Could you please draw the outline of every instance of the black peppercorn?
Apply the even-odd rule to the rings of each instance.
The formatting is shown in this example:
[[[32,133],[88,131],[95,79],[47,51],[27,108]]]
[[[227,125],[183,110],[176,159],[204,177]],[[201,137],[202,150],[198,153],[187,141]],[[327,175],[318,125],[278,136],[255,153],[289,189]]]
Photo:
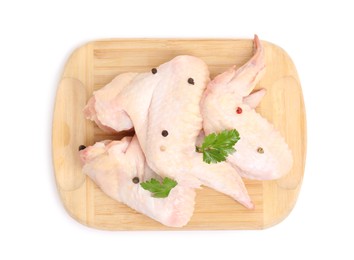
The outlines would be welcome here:
[[[193,78],[189,78],[188,81],[189,84],[194,85],[194,79]]]
[[[140,182],[138,181],[140,181],[138,177],[134,177],[132,180],[133,183],[136,184]]]
[[[169,134],[167,130],[163,130],[162,133],[161,133],[163,137],[169,136],[167,135]]]
[[[158,73],[157,72],[157,69],[155,68],[154,68],[150,71],[154,74]]]
[[[80,145],[78,149],[80,151],[85,149],[87,147],[84,145]]]

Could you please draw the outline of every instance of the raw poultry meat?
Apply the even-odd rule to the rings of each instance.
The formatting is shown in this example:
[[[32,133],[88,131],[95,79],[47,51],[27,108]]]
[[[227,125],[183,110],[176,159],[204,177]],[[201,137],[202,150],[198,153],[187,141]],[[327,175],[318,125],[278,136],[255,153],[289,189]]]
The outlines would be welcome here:
[[[110,83],[103,87],[100,91],[96,91],[93,97],[90,98],[87,105],[84,110],[85,117],[89,119],[94,121],[101,129],[108,133],[113,133],[133,128],[132,122],[126,113],[121,109],[114,104],[115,97],[119,94],[122,89],[128,85],[137,74],[138,73],[123,73],[114,78]]]
[[[255,50],[254,56],[244,65],[237,70],[234,66],[223,73],[215,77],[208,85],[201,104],[201,108],[203,119],[203,127],[206,135],[228,129],[236,129],[240,135],[240,139],[234,147],[237,151],[228,156],[227,160],[243,177],[251,179],[267,180],[280,178],[289,172],[293,164],[292,154],[284,139],[274,126],[259,114],[254,109],[265,94],[264,90],[250,94],[265,72],[265,61],[264,48],[256,35],[254,40]]]
[[[180,183],[171,190],[167,198],[155,198],[151,196],[150,192],[142,188],[139,183],[149,180],[152,178],[159,180],[161,178],[147,166],[146,161],[136,137],[126,137],[119,141],[107,141],[99,142],[80,151],[80,156],[83,163],[83,172],[89,176],[102,190],[106,194],[116,200],[125,203],[130,207],[158,221],[167,226],[176,227],[180,227],[186,225],[193,214],[195,201],[195,190]]]
[[[122,74],[112,81],[111,85],[95,92],[93,97],[94,101],[90,100],[85,110],[86,116],[93,120],[97,119],[104,126],[119,132],[134,127],[136,134],[149,166],[159,175],[163,177],[167,176],[175,180],[179,183],[187,183],[192,187],[198,187],[202,184],[226,194],[238,201],[248,208],[252,208],[253,206],[243,182],[236,169],[226,162],[215,164],[206,164],[202,158],[202,154],[196,152],[196,139],[202,128],[202,119],[200,109],[200,102],[204,91],[209,81],[209,72],[206,64],[196,57],[183,55],[179,56],[147,73],[134,74]],[[110,118],[111,111],[119,112]],[[106,109],[98,108],[98,104]]]

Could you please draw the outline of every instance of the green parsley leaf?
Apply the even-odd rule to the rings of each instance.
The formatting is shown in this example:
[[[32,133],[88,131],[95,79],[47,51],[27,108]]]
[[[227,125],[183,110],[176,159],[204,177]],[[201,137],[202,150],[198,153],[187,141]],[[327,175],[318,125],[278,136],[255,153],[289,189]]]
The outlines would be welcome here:
[[[228,155],[236,151],[233,147],[240,139],[238,131],[235,129],[231,130],[225,130],[219,133],[220,134],[213,133],[206,136],[203,143],[201,147],[196,147],[196,151],[203,154],[203,161],[209,164],[214,163],[225,161]]]
[[[155,179],[153,178],[149,181],[144,182],[140,184],[142,188],[151,192],[153,197],[158,198],[167,198],[172,188],[174,188],[177,184],[177,182],[167,177],[165,177],[161,183]]]

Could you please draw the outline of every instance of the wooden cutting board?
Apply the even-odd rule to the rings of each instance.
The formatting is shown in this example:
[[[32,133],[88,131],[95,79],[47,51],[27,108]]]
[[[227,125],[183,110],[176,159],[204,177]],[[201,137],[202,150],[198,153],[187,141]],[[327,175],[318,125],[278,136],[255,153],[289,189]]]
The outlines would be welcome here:
[[[117,136],[105,134],[89,120],[85,120],[82,111],[92,92],[108,83],[118,74],[125,72],[146,72],[180,54],[194,55],[202,59],[208,64],[212,77],[234,65],[241,66],[252,56],[253,40],[227,39],[115,39],[91,42],[75,50],[67,62],[57,92],[54,114],[52,142],[54,167],[57,186],[62,201],[68,213],[79,222],[91,227],[110,230],[173,230],[147,217],[108,197],[87,177],[82,173],[78,152],[79,144],[91,145],[98,141],[106,139],[120,139],[123,135]],[[306,151],[306,128],[305,111],[301,87],[295,67],[288,55],[280,48],[268,42],[263,42],[266,54],[267,70],[266,74],[256,88],[266,88],[268,92],[256,110],[276,126],[285,138],[293,153],[294,163],[292,170],[287,176],[275,181],[244,181],[255,206],[255,210],[248,210],[230,198],[208,188],[203,188],[197,192],[195,212],[190,222],[181,230],[228,229],[262,229],[278,223],[288,216],[294,205],[299,193],[303,177]]]

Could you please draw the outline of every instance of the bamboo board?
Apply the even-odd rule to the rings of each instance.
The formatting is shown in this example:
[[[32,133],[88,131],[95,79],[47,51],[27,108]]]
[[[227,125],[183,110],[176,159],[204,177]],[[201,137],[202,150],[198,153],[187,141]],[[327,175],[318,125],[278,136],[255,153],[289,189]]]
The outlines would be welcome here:
[[[68,213],[79,222],[91,227],[109,230],[173,230],[109,198],[88,178],[81,171],[81,166],[78,154],[78,148],[80,144],[91,145],[97,141],[108,139],[120,139],[123,135],[118,136],[106,135],[93,123],[84,118],[82,110],[93,91],[102,87],[113,79],[118,74],[131,71],[144,72],[181,54],[193,55],[202,59],[208,64],[212,77],[222,72],[234,64],[241,66],[252,56],[252,40],[224,39],[114,39],[91,42],[75,50],[67,62],[57,92],[53,122],[53,133],[52,138],[53,158],[57,187],[62,201]],[[303,178],[306,152],[306,128],[305,111],[301,87],[295,67],[288,55],[280,48],[268,42],[263,42],[266,54],[267,72],[256,88],[267,88],[267,93],[257,110],[272,123],[283,134],[293,153],[295,163],[290,173],[281,179],[273,181],[244,181],[255,206],[255,210],[248,210],[230,198],[208,188],[203,188],[197,192],[195,212],[188,225],[177,230],[252,229],[262,229],[279,223],[290,213],[296,201]]]

